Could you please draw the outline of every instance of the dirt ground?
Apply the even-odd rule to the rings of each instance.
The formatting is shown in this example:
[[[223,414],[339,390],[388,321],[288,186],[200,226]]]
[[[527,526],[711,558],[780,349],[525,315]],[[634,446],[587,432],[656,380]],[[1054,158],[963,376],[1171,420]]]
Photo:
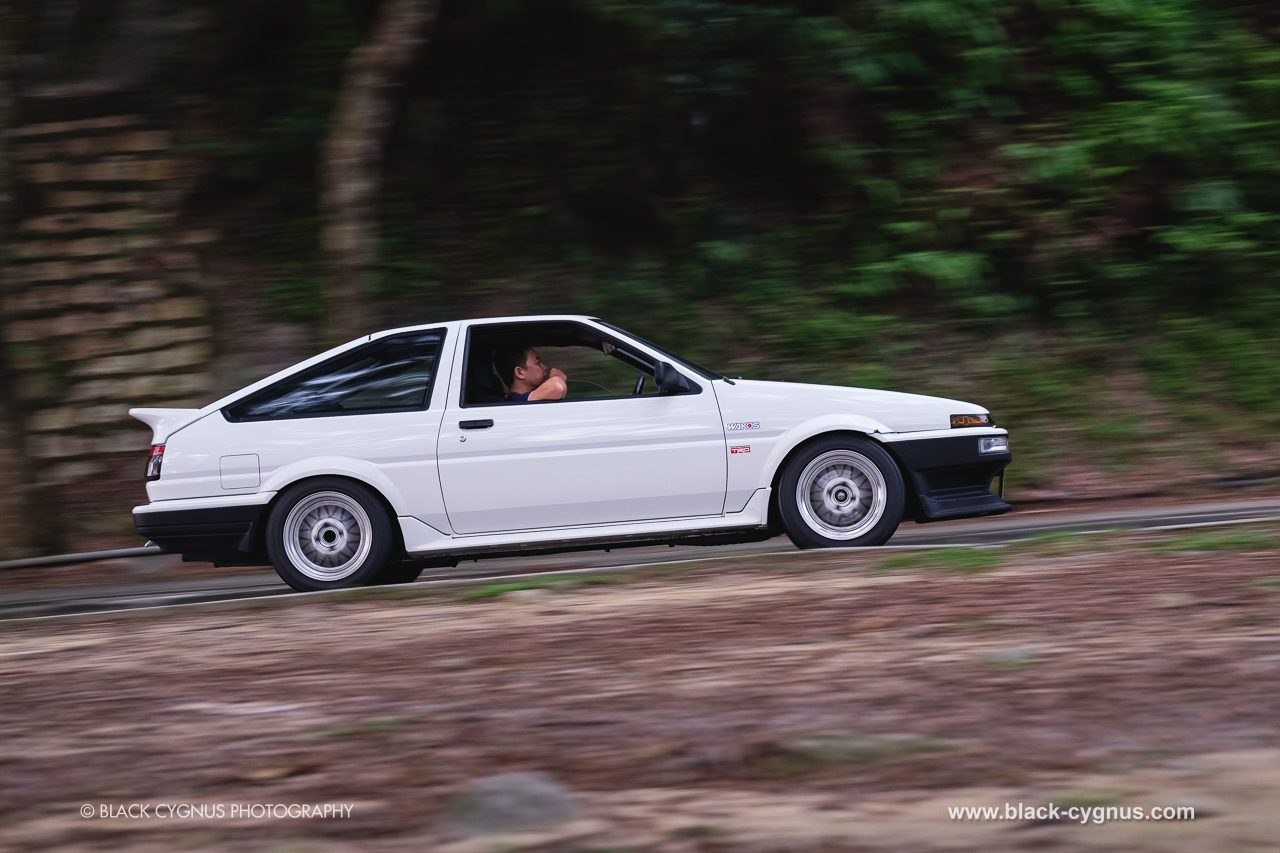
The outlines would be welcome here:
[[[766,556],[514,591],[363,590],[334,598],[199,606],[146,613],[0,625],[0,848],[9,849],[456,850],[1275,850],[1280,827],[1280,528],[1243,525],[1213,532],[1042,538],[1011,548],[910,553]],[[949,806],[1190,807],[1194,821],[953,820]],[[237,814],[255,804],[345,804],[350,814],[316,819]],[[508,771],[533,771],[494,803],[476,782]],[[104,818],[132,805],[147,814]]]

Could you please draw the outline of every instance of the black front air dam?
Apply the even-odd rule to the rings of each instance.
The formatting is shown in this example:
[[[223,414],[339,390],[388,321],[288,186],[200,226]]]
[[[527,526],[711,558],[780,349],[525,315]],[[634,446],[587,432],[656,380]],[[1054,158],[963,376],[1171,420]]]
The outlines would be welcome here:
[[[152,541],[167,553],[181,553],[185,559],[214,559],[224,556],[243,555],[253,551],[254,531],[264,518],[266,504],[181,510],[134,512],[134,527],[140,535]]]
[[[993,480],[1000,478],[1003,486],[1003,472],[1011,461],[1010,452],[979,454],[979,439],[988,436],[964,435],[884,443],[884,447],[894,454],[907,473],[918,499],[919,509],[916,520],[922,522],[1001,514],[1013,508],[1000,495],[991,493],[990,486]]]

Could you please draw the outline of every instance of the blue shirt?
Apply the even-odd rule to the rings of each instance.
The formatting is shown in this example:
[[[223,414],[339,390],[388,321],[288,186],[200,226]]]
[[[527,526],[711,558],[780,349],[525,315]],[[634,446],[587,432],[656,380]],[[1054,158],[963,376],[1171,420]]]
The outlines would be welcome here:
[[[531,391],[520,393],[509,393],[507,396],[507,400],[511,402],[527,402]]]

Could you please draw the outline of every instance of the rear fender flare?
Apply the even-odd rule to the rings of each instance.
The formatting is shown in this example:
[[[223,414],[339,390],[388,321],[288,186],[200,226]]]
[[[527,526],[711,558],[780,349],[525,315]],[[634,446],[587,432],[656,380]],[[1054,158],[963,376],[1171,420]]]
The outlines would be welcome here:
[[[343,477],[363,483],[381,494],[396,515],[410,515],[407,504],[403,495],[390,479],[371,463],[349,457],[327,456],[301,460],[282,467],[273,472],[261,485],[260,492],[281,492],[295,482],[322,476],[334,476]]]

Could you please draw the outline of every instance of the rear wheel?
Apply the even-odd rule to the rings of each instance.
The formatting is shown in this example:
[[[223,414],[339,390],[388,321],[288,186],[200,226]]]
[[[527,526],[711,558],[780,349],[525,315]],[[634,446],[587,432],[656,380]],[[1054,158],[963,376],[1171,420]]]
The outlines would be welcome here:
[[[892,536],[902,519],[905,505],[905,486],[900,470],[888,452],[871,440],[854,436],[832,436],[815,442],[788,462],[779,481],[778,506],[783,525],[792,541],[801,548],[866,546],[882,544]]]
[[[266,536],[267,553],[281,578],[294,589],[306,591],[346,588],[374,582],[391,554],[395,541],[390,520],[376,495],[365,486],[340,478],[319,478],[295,485],[284,493],[269,518]]]

